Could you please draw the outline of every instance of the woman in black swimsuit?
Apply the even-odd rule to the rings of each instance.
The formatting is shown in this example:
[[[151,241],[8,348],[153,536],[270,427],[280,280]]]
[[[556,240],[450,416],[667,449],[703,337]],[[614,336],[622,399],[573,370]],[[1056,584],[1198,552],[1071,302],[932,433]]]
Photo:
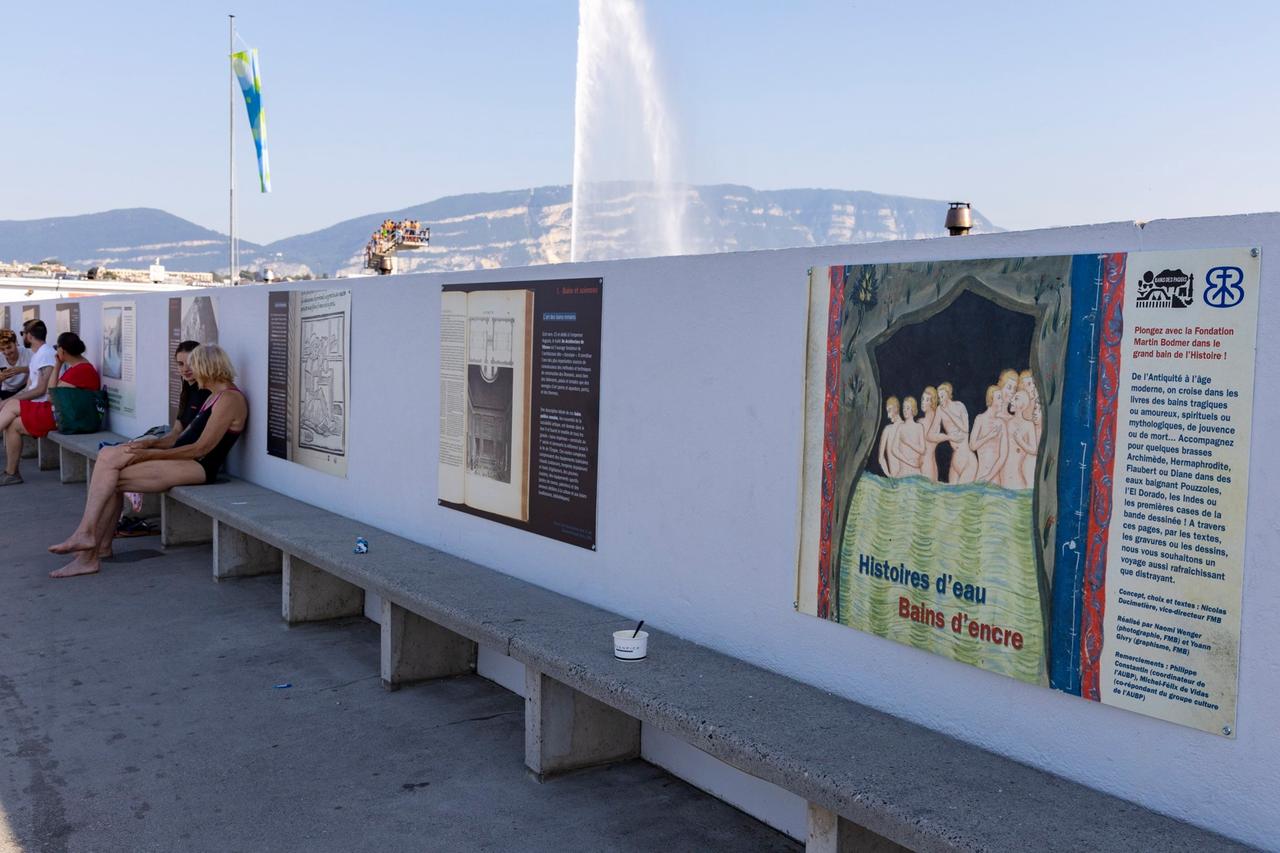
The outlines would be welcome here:
[[[111,539],[124,492],[159,493],[174,486],[213,483],[233,444],[245,428],[248,415],[247,400],[234,383],[234,370],[225,352],[217,345],[205,344],[192,351],[188,363],[200,388],[209,390],[210,396],[195,417],[170,448],[162,449],[122,445],[104,448],[97,459],[89,486],[85,512],[79,525],[67,540],[49,548],[51,552],[61,554],[77,552],[76,560],[49,575],[56,578],[95,573],[100,569],[98,551]]]

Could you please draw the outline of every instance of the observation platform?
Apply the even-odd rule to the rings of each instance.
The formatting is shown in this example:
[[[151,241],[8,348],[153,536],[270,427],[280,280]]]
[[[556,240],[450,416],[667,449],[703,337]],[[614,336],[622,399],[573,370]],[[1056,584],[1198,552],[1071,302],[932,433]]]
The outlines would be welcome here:
[[[0,774],[0,850],[357,850],[361,849],[538,850],[799,850],[801,845],[642,760],[580,772],[543,784],[534,780],[523,766],[524,700],[480,676],[464,676],[386,691],[379,682],[379,627],[361,617],[287,628],[281,620],[278,576],[211,583],[209,545],[160,550],[158,537],[116,540],[116,557],[96,576],[54,581],[45,575],[66,561],[44,549],[65,534],[83,508],[84,490],[60,485],[57,472],[23,465],[24,485],[0,489],[0,522],[7,557],[0,581],[0,754],[7,756]]]

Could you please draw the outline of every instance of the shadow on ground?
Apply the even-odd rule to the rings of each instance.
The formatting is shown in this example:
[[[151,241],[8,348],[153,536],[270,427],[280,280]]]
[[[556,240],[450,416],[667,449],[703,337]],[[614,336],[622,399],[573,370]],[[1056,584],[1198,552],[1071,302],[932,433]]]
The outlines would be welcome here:
[[[450,679],[388,693],[379,685],[377,626],[360,618],[287,629],[280,619],[279,576],[213,583],[207,546],[160,551],[157,537],[117,540],[120,557],[96,576],[52,582],[45,575],[66,561],[43,550],[67,534],[81,511],[85,486],[59,485],[56,472],[37,472],[33,459],[23,464],[26,485],[0,489],[0,707],[0,851],[622,850],[626,851],[799,850],[792,840],[640,760],[538,784],[523,767],[523,701],[479,676]]]

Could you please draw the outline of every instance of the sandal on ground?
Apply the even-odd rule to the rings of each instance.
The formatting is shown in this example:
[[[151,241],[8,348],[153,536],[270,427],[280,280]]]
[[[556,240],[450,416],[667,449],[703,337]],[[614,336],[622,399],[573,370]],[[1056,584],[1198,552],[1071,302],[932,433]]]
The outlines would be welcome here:
[[[126,518],[119,521],[114,535],[119,538],[123,538],[154,535],[158,532],[155,526],[143,519],[137,518]]]

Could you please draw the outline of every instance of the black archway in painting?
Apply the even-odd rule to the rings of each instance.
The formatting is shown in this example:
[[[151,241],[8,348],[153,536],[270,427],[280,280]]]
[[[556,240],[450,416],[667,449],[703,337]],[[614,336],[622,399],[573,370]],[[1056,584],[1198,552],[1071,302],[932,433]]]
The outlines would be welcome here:
[[[945,309],[919,322],[900,327],[874,349],[881,394],[881,417],[875,447],[888,420],[883,411],[884,401],[893,396],[901,401],[910,395],[919,402],[924,388],[950,381],[956,399],[964,404],[969,413],[970,422],[985,409],[987,388],[997,383],[1000,374],[1004,369],[1024,370],[1030,367],[1035,320],[1032,315],[1008,309],[970,290],[966,290]],[[951,459],[951,446],[943,441],[938,447],[937,459],[940,479],[946,481]],[[882,475],[877,452],[874,448],[866,470]]]

